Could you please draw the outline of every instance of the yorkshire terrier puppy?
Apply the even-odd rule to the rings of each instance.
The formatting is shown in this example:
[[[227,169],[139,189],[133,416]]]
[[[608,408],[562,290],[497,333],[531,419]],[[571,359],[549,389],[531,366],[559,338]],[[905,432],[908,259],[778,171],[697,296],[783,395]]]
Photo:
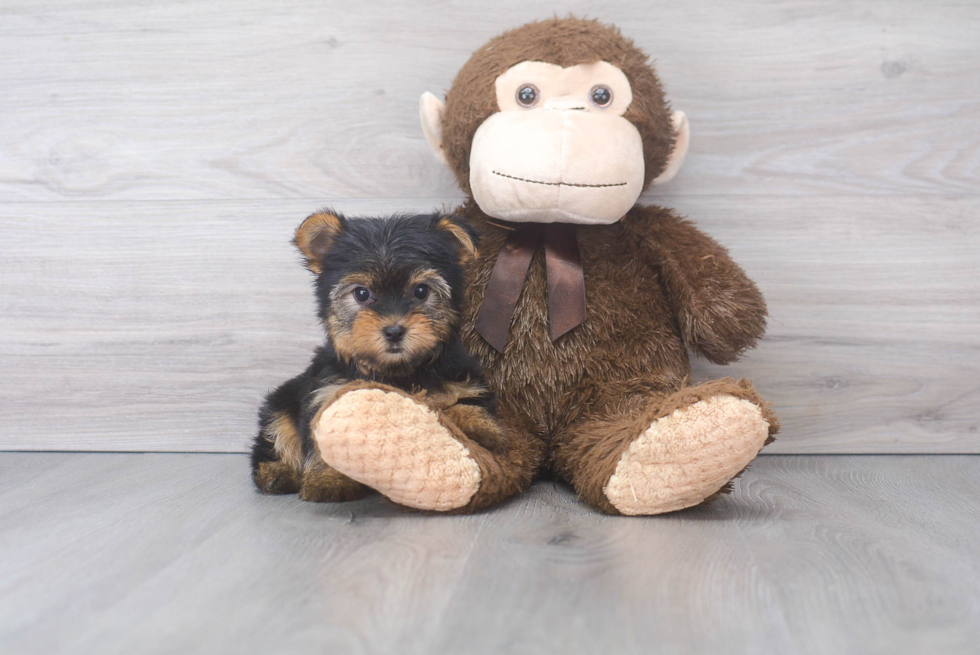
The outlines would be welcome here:
[[[306,260],[306,267],[316,275],[315,288],[326,339],[305,371],[268,394],[259,412],[259,432],[253,444],[251,462],[254,483],[262,492],[277,494],[298,492],[305,501],[353,501],[372,490],[323,463],[312,436],[311,423],[321,408],[350,385],[382,384],[405,391],[452,420],[469,438],[493,452],[506,447],[505,433],[495,419],[495,397],[487,390],[478,360],[466,352],[459,335],[465,262],[476,254],[476,234],[466,223],[442,214],[400,215],[386,219],[348,218],[327,210],[308,217],[296,231],[294,242]]]

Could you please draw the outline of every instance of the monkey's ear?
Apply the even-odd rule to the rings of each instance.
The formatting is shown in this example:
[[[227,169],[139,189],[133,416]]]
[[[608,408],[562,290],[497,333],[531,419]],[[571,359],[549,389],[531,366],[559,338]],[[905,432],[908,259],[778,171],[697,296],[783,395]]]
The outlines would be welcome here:
[[[675,144],[667,163],[666,167],[660,175],[652,181],[652,184],[661,184],[670,181],[676,174],[680,168],[685,158],[689,146],[690,134],[689,123],[684,112],[677,111],[672,114],[672,119],[675,135]]]
[[[479,234],[473,226],[465,219],[455,216],[443,216],[436,222],[436,228],[447,232],[458,241],[461,246],[462,261],[468,261],[477,258],[478,254],[477,246],[479,241]]]
[[[293,242],[305,258],[305,264],[308,269],[317,274],[321,272],[323,258],[332,248],[344,228],[344,218],[330,210],[324,210],[310,216],[297,228]]]
[[[448,166],[448,161],[442,146],[442,127],[445,108],[445,103],[429,92],[424,92],[420,99],[420,114],[422,129],[428,144],[439,161],[443,164]]]

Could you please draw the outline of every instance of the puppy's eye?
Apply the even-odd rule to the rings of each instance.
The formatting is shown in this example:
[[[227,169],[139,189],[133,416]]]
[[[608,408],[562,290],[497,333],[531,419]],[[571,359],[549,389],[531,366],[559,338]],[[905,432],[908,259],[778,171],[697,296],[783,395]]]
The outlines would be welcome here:
[[[601,108],[606,107],[612,102],[612,92],[608,87],[601,85],[596,85],[590,92],[590,99],[592,103]]]
[[[359,286],[354,289],[352,294],[356,301],[360,303],[367,303],[372,299],[372,295],[369,289],[363,286]]]
[[[420,300],[425,300],[429,294],[429,286],[425,284],[420,284],[414,287],[413,293],[414,297]]]
[[[516,94],[516,99],[519,105],[526,108],[532,107],[537,103],[539,96],[539,90],[534,85],[526,84],[519,88]]]

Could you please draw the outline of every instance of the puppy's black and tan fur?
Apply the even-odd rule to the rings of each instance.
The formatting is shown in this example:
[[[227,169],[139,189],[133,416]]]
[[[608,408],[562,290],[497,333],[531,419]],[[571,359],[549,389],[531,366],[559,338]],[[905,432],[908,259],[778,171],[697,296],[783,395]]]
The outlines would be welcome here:
[[[255,485],[266,493],[299,493],[303,499],[314,501],[348,501],[365,495],[370,489],[327,466],[320,457],[311,434],[311,422],[321,408],[349,385],[367,382],[391,386],[413,395],[450,419],[474,441],[494,452],[505,446],[504,434],[494,417],[495,397],[487,390],[478,361],[466,352],[459,335],[465,263],[476,254],[476,233],[465,223],[441,214],[401,215],[386,219],[348,218],[327,210],[308,217],[297,230],[294,242],[317,277],[315,285],[320,317],[328,335],[325,344],[316,350],[310,367],[269,394],[259,412],[259,433],[252,448],[252,468]]]

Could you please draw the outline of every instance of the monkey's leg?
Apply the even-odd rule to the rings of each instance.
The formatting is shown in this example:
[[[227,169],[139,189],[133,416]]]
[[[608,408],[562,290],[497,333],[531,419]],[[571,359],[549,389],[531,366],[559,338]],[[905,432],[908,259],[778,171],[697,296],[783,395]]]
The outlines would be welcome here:
[[[482,411],[452,409],[437,412],[401,390],[375,383],[356,383],[349,385],[321,410],[312,422],[313,436],[322,457],[329,466],[358,481],[375,489],[396,503],[418,509],[440,511],[471,511],[491,504],[528,488],[539,463],[542,449],[537,441],[505,420],[498,432],[493,426],[494,418]]]
[[[778,430],[778,420],[747,380],[721,379],[682,389],[665,396],[646,396],[634,395],[606,399],[566,432],[556,453],[557,471],[567,478],[586,502],[606,512],[630,515],[649,515],[673,511],[696,505],[726,489]]]
[[[455,427],[454,436],[461,441],[471,441],[470,449],[471,455],[479,464],[481,472],[481,484],[478,491],[460,511],[471,511],[485,507],[527,490],[530,486],[543,458],[543,443],[532,436],[528,424],[503,406],[495,417],[484,408],[472,405],[458,404],[439,412],[442,422],[449,428]]]

